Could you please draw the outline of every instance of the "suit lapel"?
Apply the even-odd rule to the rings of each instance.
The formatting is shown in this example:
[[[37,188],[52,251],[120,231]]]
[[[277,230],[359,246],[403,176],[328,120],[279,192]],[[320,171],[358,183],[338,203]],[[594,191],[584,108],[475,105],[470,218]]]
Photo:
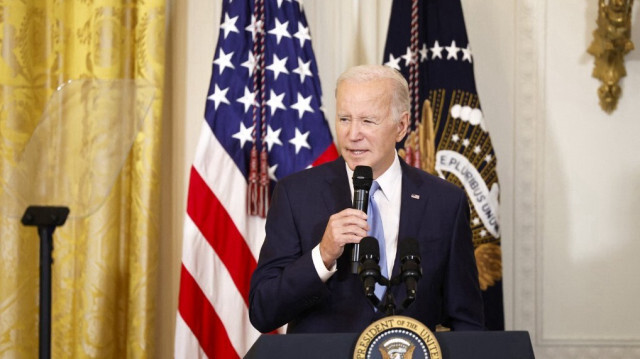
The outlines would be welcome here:
[[[351,193],[346,171],[344,160],[340,157],[329,164],[329,174],[326,179],[326,184],[322,191],[324,203],[329,213],[333,214],[338,212],[345,208],[351,207]]]
[[[424,223],[424,218],[421,214],[425,213],[425,209],[429,199],[427,189],[423,187],[424,183],[420,178],[418,170],[407,165],[401,158],[402,178],[401,205],[398,238],[398,243],[406,238],[411,237],[417,238],[419,230]],[[392,275],[395,276],[399,274],[401,265],[399,256],[399,252],[396,252]]]

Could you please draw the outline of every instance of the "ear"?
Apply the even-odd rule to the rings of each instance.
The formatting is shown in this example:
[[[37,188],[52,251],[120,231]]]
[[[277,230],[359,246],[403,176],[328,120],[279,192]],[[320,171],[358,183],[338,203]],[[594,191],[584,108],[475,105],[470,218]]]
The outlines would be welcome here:
[[[409,114],[407,111],[403,112],[397,124],[396,123],[397,129],[396,143],[397,142],[399,142],[404,138],[408,131],[409,123]]]

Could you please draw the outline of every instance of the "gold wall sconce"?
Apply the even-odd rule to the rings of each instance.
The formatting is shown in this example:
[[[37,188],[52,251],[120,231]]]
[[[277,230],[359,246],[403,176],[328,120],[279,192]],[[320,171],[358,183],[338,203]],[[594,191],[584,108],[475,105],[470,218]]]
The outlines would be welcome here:
[[[624,55],[634,49],[634,45],[630,38],[631,34],[631,17],[633,0],[599,0],[599,6],[597,22],[597,29],[593,31],[594,39],[587,51],[595,57],[592,76],[600,80],[602,84],[598,89],[599,103],[604,112],[610,113],[615,109],[622,91],[618,83],[620,79],[626,75],[626,70],[624,64]]]

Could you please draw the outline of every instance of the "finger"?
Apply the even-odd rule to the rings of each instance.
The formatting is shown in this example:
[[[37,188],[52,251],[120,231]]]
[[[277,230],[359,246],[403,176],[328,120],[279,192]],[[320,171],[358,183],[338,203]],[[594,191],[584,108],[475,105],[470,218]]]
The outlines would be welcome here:
[[[350,233],[342,236],[340,240],[344,242],[344,244],[359,243],[363,237],[363,236],[358,235],[356,234]]]
[[[356,225],[352,225],[344,227],[342,233],[346,235],[352,235],[360,237],[363,237],[367,235],[367,230],[366,225],[364,228],[360,226]]]
[[[368,225],[367,224],[366,215],[364,218],[360,216],[354,215],[350,215],[348,216],[340,217],[335,219],[332,221],[335,225],[339,226],[343,226],[356,225],[363,228]]]
[[[352,208],[347,208],[336,214],[340,216],[341,217],[347,217],[352,216],[364,219],[366,220],[367,216],[366,213],[360,210]]]

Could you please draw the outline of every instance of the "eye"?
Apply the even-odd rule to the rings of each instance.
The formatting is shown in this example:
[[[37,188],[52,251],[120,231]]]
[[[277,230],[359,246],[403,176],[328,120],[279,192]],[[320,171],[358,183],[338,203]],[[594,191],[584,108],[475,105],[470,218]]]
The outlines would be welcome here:
[[[340,117],[339,118],[339,122],[342,123],[346,124],[350,123],[351,119],[347,117],[342,116]]]

